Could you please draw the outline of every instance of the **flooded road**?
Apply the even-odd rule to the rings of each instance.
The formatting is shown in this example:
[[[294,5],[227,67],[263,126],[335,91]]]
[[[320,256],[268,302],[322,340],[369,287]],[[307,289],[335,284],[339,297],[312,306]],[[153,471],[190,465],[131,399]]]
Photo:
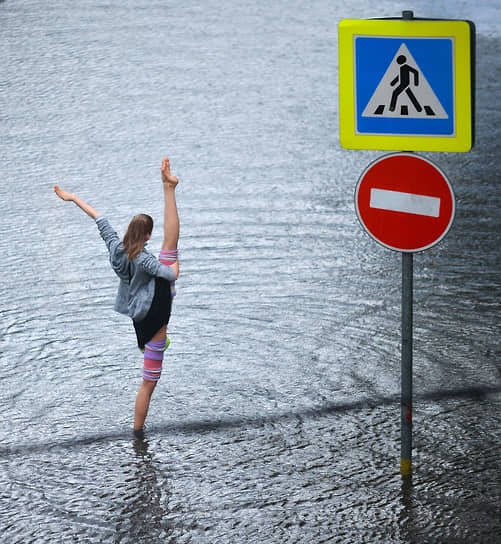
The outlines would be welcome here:
[[[456,220],[440,245],[414,257],[414,441],[412,482],[400,477],[400,302],[401,256],[374,243],[358,224],[353,204],[354,187],[364,168],[382,152],[342,150],[338,137],[337,23],[343,18],[399,16],[405,4],[387,1],[376,9],[370,2],[315,2],[307,7],[298,2],[137,2],[133,7],[116,1],[80,4],[0,1],[1,44],[0,121],[3,136],[0,151],[0,274],[2,291],[0,353],[0,525],[4,542],[238,543],[242,542],[497,543],[501,537],[501,497],[500,262],[500,35],[492,21],[499,20],[499,8],[484,0],[470,13],[464,2],[420,2],[415,16],[470,18],[477,23],[476,142],[471,153],[423,153],[447,173],[456,194]],[[107,217],[121,235],[134,213],[147,212],[157,220],[149,248],[157,253],[161,243],[162,209],[159,167],[166,153],[180,182],[177,193],[181,224],[181,266],[163,375],[152,399],[145,443],[137,444],[131,438],[133,406],[143,365],[130,321],[112,310],[117,284],[95,224],[75,207],[57,200],[51,189],[56,183],[84,198]]]

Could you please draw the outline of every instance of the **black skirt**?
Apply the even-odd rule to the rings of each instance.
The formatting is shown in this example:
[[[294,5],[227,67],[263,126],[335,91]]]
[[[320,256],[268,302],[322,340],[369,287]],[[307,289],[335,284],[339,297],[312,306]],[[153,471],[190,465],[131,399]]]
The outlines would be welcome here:
[[[152,339],[155,334],[159,331],[162,326],[168,324],[171,312],[172,302],[172,298],[170,282],[162,278],[155,277],[155,288],[153,300],[150,308],[145,318],[140,321],[133,320],[138,346],[142,351],[146,343]]]

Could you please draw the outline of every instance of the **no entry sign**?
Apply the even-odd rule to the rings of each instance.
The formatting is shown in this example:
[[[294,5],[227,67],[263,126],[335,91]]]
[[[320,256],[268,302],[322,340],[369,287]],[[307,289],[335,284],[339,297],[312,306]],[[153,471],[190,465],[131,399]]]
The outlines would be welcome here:
[[[428,160],[409,153],[397,153],[382,157],[374,162],[364,171],[357,184],[355,195],[355,206],[358,217],[362,225],[375,240],[387,248],[404,252],[417,252],[430,248],[441,240],[447,233],[453,222],[455,210],[454,194],[451,185],[442,171]]]

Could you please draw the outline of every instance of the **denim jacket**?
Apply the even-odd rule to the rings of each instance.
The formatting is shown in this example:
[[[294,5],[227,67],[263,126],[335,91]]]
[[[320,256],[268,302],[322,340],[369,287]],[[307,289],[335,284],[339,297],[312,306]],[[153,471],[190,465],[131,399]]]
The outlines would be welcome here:
[[[155,276],[173,282],[176,278],[173,269],[161,263],[150,253],[144,249],[135,259],[129,260],[120,239],[104,216],[100,216],[95,219],[100,234],[108,249],[112,268],[120,279],[119,287],[114,307],[117,312],[127,315],[136,321],[140,321],[145,318],[153,299],[155,288]]]

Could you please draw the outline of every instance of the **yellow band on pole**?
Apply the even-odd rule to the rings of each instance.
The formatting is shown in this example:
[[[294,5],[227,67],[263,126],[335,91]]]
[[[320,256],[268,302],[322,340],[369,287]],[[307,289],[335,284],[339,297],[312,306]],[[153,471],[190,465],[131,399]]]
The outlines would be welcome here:
[[[410,475],[412,472],[412,464],[411,459],[401,459],[400,465],[400,469],[401,475]]]

